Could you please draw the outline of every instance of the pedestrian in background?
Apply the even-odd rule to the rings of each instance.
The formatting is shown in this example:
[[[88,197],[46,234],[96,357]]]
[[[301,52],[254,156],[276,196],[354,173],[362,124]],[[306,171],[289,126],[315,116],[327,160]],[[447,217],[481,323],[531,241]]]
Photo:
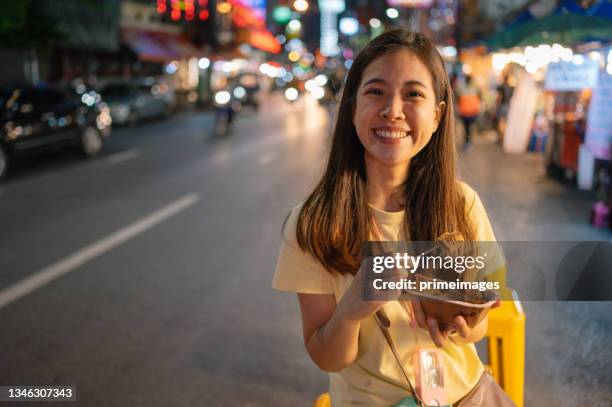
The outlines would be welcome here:
[[[506,126],[510,102],[512,96],[513,90],[509,83],[509,77],[506,73],[502,78],[500,85],[496,88],[496,105],[495,124],[498,135],[498,140],[499,144],[503,144],[503,138]]]
[[[467,240],[494,241],[495,237],[482,203],[472,188],[457,180],[455,168],[455,122],[450,84],[442,59],[432,42],[423,35],[402,30],[392,30],[377,36],[359,53],[349,71],[341,97],[327,166],[322,178],[306,200],[294,207],[285,222],[281,247],[273,283],[275,289],[298,293],[301,311],[304,343],[311,358],[323,370],[329,372],[331,402],[334,407],[353,405],[376,406],[414,406],[414,365],[398,362],[381,332],[375,314],[384,312],[401,361],[410,361],[418,346],[438,346],[445,356],[446,364],[444,381],[449,403],[456,403],[480,383],[484,369],[473,344],[486,334],[487,319],[470,329],[462,316],[457,316],[453,325],[445,326],[424,315],[419,301],[365,301],[362,295],[363,272],[361,250],[365,241],[432,241],[449,231],[459,232]],[[405,366],[409,380],[401,374]]]
[[[459,115],[464,127],[465,137],[464,147],[469,147],[471,140],[471,131],[473,125],[476,121],[481,111],[481,101],[482,99],[480,91],[473,81],[471,75],[466,75],[464,82],[461,86],[458,87],[458,103]]]

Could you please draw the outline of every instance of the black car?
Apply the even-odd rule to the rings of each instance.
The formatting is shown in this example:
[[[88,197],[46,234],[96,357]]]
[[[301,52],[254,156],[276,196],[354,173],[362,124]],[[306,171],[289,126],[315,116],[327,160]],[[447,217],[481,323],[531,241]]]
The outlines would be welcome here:
[[[0,178],[5,174],[10,161],[23,152],[52,146],[79,145],[83,153],[89,157],[97,155],[102,147],[103,139],[109,136],[111,128],[111,116],[108,108],[100,99],[100,95],[94,92],[85,93],[79,97],[50,86],[42,87],[14,87],[0,91]]]

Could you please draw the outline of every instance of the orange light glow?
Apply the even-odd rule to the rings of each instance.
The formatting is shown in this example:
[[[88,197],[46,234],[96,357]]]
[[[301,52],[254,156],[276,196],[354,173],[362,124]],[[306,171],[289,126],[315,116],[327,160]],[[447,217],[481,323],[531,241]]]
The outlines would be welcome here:
[[[225,14],[231,11],[232,7],[230,3],[224,2],[217,4],[217,11],[221,14]]]
[[[267,52],[275,53],[279,53],[281,50],[281,46],[275,38],[269,31],[265,30],[253,30],[250,34],[250,43],[252,46]]]

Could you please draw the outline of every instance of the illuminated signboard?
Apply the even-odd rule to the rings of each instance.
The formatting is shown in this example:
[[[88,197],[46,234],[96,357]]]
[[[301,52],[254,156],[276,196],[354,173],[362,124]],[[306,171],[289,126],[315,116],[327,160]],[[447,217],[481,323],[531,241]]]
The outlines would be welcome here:
[[[242,0],[243,5],[247,7],[252,9],[259,18],[265,21],[266,13],[266,0]]]
[[[344,0],[319,0],[319,8],[321,12],[321,27],[320,50],[322,55],[327,56],[334,56],[338,54],[339,50],[338,44],[337,15],[345,10],[345,4]]]

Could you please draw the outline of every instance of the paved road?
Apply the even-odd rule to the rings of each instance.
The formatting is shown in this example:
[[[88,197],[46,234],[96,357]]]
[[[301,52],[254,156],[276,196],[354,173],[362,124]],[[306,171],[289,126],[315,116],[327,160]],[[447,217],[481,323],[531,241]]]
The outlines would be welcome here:
[[[86,162],[70,152],[22,163],[7,182],[0,184],[0,292],[25,281],[15,295],[19,298],[0,308],[0,384],[76,384],[81,406],[309,406],[312,399],[326,388],[327,379],[310,361],[303,350],[298,307],[295,298],[269,289],[279,243],[281,222],[290,207],[306,195],[320,173],[328,143],[329,120],[325,111],[309,101],[288,105],[272,96],[257,114],[244,112],[230,137],[211,137],[211,113],[183,113],[166,121],[115,129],[103,156]],[[611,320],[608,306],[601,304],[544,304],[526,303],[528,317],[527,406],[543,395],[553,406],[578,405],[568,400],[595,401],[609,395]],[[607,234],[593,230],[584,222],[590,200],[537,175],[536,164],[530,157],[507,157],[484,139],[477,144],[462,157],[461,171],[483,198],[499,238],[537,240],[569,235],[573,239],[610,239]],[[41,283],[30,276],[59,277],[27,294]],[[602,359],[588,352],[602,351]]]

